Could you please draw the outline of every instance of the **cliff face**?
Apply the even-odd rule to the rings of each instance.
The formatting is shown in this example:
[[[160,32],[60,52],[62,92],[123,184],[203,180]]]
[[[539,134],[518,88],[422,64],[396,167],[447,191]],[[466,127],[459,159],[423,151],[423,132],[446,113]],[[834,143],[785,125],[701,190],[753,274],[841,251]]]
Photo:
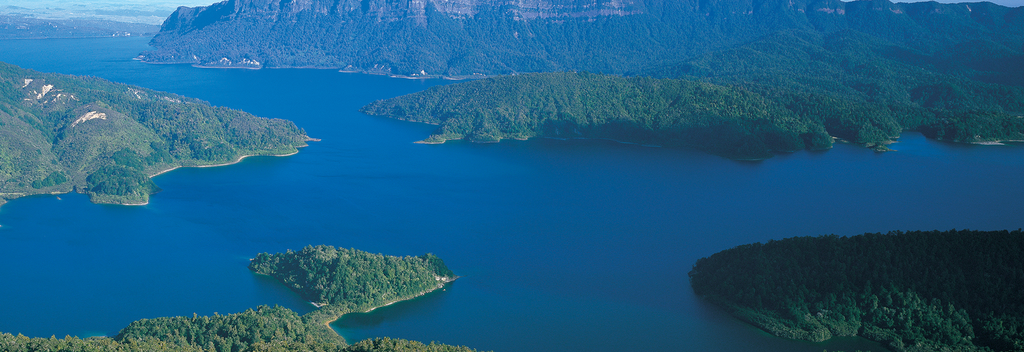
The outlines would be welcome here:
[[[833,0],[228,0],[205,7],[182,7],[170,16],[151,44],[157,49],[139,56],[146,62],[181,63],[221,67],[331,67],[382,74],[454,76],[522,72],[582,70],[616,73],[643,72],[653,67],[671,65],[688,57],[747,42],[781,30],[808,30],[824,33],[849,30],[861,32],[926,55],[967,48],[982,56],[992,52],[1019,55],[1024,41],[1024,7],[1012,9],[988,3],[893,3],[887,0],[865,0],[850,2]]]
[[[641,6],[633,0],[430,0],[227,0],[205,7],[181,7],[164,23],[164,30],[173,30],[181,28],[200,27],[213,21],[252,18],[274,21],[284,19],[291,20],[305,12],[343,17],[360,16],[375,18],[382,21],[391,21],[409,18],[425,20],[428,5],[438,12],[454,18],[470,18],[482,11],[499,11],[513,18],[523,20],[538,18],[572,18],[638,14],[642,12]]]

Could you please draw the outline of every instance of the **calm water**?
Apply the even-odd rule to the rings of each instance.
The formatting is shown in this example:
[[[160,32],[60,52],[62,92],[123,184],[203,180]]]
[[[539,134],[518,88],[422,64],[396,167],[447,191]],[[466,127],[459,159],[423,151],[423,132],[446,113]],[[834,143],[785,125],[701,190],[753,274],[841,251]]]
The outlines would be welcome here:
[[[330,70],[211,70],[179,65],[148,65],[129,59],[146,48],[145,38],[66,40],[0,41],[0,60],[43,71],[92,75],[195,97],[268,117],[292,119],[312,136],[323,139],[291,157],[253,157],[230,167],[179,170],[154,178],[163,190],[144,207],[93,205],[83,195],[43,196],[15,200],[0,208],[0,331],[36,336],[112,335],[133,320],[163,316],[238,312],[254,306],[279,304],[304,313],[314,308],[273,281],[250,274],[245,265],[254,254],[325,244],[396,255],[438,254],[462,279],[433,294],[337,321],[333,326],[350,340],[386,336],[447,343],[500,351],[590,350],[597,351],[801,351],[881,349],[859,338],[817,344],[776,338],[732,318],[693,296],[686,274],[697,259],[740,244],[795,236],[963,228],[990,230],[1020,228],[1024,211],[1024,148],[1017,146],[967,146],[940,143],[907,133],[889,154],[843,145],[823,153],[797,152],[761,162],[737,162],[686,150],[642,147],[603,141],[530,140],[485,144],[416,145],[433,127],[361,115],[356,109],[369,102],[446,83],[343,74]]]

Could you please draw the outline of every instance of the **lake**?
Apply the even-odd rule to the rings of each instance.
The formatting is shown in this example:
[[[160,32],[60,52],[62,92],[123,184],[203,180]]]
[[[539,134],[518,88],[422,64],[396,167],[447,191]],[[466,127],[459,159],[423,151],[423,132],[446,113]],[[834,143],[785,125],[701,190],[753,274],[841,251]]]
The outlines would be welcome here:
[[[273,280],[250,273],[245,266],[253,255],[324,244],[392,255],[438,254],[461,279],[420,298],[341,319],[332,326],[350,341],[384,336],[469,346],[480,350],[513,351],[589,350],[594,351],[760,351],[883,350],[880,346],[857,337],[814,343],[777,338],[737,320],[694,296],[686,276],[696,259],[742,244],[796,236],[847,235],[895,230],[1014,229],[1022,227],[1024,151],[1019,145],[981,146],[944,143],[906,132],[887,154],[841,143],[826,152],[795,152],[759,162],[734,161],[690,150],[646,147],[599,140],[532,140],[482,144],[451,142],[441,145],[413,144],[433,131],[431,126],[362,115],[357,108],[372,101],[417,91],[450,81],[397,79],[324,70],[267,69],[263,70],[196,69],[186,65],[149,65],[131,59],[147,48],[147,38],[0,41],[0,60],[41,71],[94,76],[194,97],[266,117],[290,119],[313,137],[322,139],[290,157],[254,157],[227,167],[176,170],[153,178],[162,189],[146,206],[94,205],[82,194],[20,198],[0,207],[0,331],[45,337],[112,335],[134,320],[164,316],[228,314],[263,305],[281,305],[303,313],[315,308]]]

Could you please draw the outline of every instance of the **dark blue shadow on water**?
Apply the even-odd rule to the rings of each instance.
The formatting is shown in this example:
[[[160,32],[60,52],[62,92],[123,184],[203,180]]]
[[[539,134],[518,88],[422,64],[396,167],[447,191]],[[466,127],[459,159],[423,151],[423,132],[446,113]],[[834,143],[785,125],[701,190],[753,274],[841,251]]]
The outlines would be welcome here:
[[[396,302],[373,310],[369,312],[355,312],[346,314],[330,324],[333,329],[345,338],[350,344],[372,336],[362,336],[355,332],[362,330],[374,330],[384,328],[389,322],[408,318],[414,316],[422,316],[436,310],[446,298],[447,291],[455,286],[457,281],[446,284],[442,288],[408,300]]]

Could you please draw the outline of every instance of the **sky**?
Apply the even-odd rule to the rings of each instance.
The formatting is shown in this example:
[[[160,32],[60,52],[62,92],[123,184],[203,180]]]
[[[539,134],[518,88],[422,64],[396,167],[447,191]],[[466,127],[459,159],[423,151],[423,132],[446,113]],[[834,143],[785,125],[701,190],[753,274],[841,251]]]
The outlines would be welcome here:
[[[207,6],[219,0],[0,0],[0,14],[20,14],[40,18],[66,19],[71,18],[84,18],[159,25],[179,6]]]
[[[1024,6],[1024,0],[998,0],[994,1],[987,1],[1004,6],[1011,7],[1017,7]],[[980,1],[936,1],[942,3],[961,3],[968,2],[966,3],[975,2],[982,2]],[[905,0],[901,1],[893,1],[896,2],[919,2],[917,1],[908,1]]]
[[[0,0],[0,14],[18,14],[41,18],[53,18],[57,19],[76,18],[85,18],[160,25],[166,17],[172,13],[178,6],[187,6],[192,7],[210,5],[220,0]],[[1024,6],[1024,0],[995,0],[991,2],[1005,6],[1014,7]],[[942,0],[941,3],[956,3],[965,1],[956,1]],[[909,2],[905,0],[896,2]]]

